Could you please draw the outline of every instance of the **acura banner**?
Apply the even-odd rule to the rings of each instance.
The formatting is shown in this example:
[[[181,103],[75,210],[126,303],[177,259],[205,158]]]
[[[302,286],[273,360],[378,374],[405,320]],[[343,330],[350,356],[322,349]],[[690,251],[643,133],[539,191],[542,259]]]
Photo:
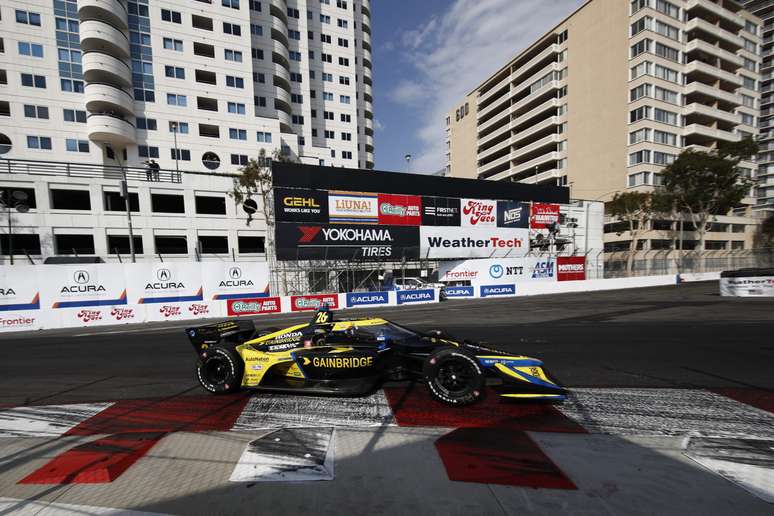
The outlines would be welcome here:
[[[377,260],[400,259],[404,256],[408,259],[419,259],[419,226],[387,226],[358,224],[312,225],[286,223],[277,225],[276,234],[276,250],[278,260],[295,260],[352,259],[356,260],[367,259]]]

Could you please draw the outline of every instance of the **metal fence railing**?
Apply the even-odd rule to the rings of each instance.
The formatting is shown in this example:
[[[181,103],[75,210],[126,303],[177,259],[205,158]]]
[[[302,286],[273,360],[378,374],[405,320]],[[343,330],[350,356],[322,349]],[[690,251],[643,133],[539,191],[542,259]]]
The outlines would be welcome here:
[[[640,251],[635,252],[629,269],[630,253],[625,251],[608,253],[604,254],[604,276],[608,278],[689,273],[715,272],[745,268],[761,268],[774,267],[774,248],[760,248],[748,250],[716,250],[692,251],[662,250]]]

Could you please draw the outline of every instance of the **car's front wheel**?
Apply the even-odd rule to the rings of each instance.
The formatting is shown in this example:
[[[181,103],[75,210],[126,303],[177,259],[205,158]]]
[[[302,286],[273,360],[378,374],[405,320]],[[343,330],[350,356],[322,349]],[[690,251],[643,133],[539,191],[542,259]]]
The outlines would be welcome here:
[[[204,389],[215,394],[222,394],[234,392],[239,389],[242,381],[243,369],[242,361],[236,352],[221,346],[214,346],[203,353],[197,365],[197,378]]]
[[[423,371],[428,388],[435,399],[451,405],[460,406],[469,405],[483,398],[485,391],[485,375],[476,357],[454,348],[447,348],[430,354],[426,360]]]

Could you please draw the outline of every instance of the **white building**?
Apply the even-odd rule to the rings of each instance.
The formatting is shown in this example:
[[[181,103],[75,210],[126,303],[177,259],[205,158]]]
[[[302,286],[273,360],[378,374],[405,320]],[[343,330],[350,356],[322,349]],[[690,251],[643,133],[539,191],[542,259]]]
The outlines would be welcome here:
[[[373,168],[372,85],[370,45],[370,0],[202,0],[187,2],[147,0],[6,0],[0,6],[0,191],[27,193],[29,213],[12,212],[14,247],[37,257],[58,254],[95,254],[105,258],[115,249],[124,254],[128,248],[126,216],[117,196],[120,176],[118,166],[141,167],[151,158],[163,169],[158,180],[141,170],[130,170],[129,185],[139,204],[135,217],[135,240],[142,244],[142,255],[171,254],[189,259],[199,250],[205,255],[261,256],[265,229],[259,221],[247,228],[242,211],[226,196],[238,167],[263,149],[270,156],[275,150],[302,162],[356,168]],[[1,257],[8,258],[7,220],[4,214]],[[194,173],[171,174],[175,169]]]

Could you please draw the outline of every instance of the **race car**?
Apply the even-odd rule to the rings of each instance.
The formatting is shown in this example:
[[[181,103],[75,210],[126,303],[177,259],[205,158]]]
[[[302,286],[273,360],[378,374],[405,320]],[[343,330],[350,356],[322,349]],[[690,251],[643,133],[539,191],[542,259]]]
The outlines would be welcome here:
[[[233,392],[241,388],[287,392],[347,396],[367,395],[388,380],[423,379],[434,398],[449,405],[460,406],[475,403],[485,395],[488,384],[500,397],[536,400],[564,400],[567,391],[550,377],[538,359],[506,353],[471,341],[455,339],[441,331],[419,332],[379,317],[335,319],[333,313],[323,304],[310,322],[287,327],[256,330],[252,320],[232,320],[186,329],[187,335],[197,354],[196,375],[201,386],[209,392],[217,394]]]

